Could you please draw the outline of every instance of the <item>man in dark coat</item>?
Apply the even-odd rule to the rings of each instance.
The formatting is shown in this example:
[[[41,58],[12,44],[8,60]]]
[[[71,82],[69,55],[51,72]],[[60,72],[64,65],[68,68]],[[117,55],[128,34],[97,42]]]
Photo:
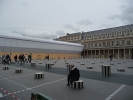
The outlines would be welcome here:
[[[71,65],[71,70],[69,74],[68,75],[67,82],[69,83],[67,84],[69,87],[70,83],[72,86],[73,81],[78,81],[80,77],[80,73],[78,69],[79,68],[74,67],[74,65]]]
[[[8,53],[6,56],[7,63],[8,65],[10,61],[10,64],[12,64],[11,59]]]
[[[14,58],[15,62],[17,62],[17,55],[15,55]]]
[[[29,63],[31,63],[31,55],[29,53],[28,58]]]

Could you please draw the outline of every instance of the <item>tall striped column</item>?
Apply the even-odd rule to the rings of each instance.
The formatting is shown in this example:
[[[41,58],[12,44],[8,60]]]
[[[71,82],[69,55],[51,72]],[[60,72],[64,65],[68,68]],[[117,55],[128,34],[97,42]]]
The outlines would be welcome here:
[[[102,65],[102,76],[105,77],[110,77],[111,75],[111,67],[108,65]]]
[[[70,67],[72,66],[68,64],[67,67],[67,72],[70,72],[72,67]]]

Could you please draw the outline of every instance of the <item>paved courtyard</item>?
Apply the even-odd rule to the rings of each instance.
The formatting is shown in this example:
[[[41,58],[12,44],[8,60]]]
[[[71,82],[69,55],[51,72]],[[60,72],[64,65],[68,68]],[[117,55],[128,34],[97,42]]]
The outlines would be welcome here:
[[[6,65],[0,64],[0,100],[15,100],[15,98],[22,100],[31,100],[31,93],[40,94],[42,94],[48,97],[52,100],[133,100],[133,68],[128,68],[128,66],[133,66],[133,60],[121,60],[113,59],[113,61],[109,61],[109,59],[68,59],[67,58],[65,63],[65,60],[59,60],[55,63],[53,62],[57,60],[51,60],[49,61],[45,60],[39,61],[35,61],[36,65],[35,67],[31,67],[31,64],[27,63],[23,65],[21,65],[17,63],[9,65]],[[66,62],[70,64],[74,64],[80,71],[80,75],[81,75],[80,79],[83,80],[84,84],[84,88],[82,89],[74,89],[70,86],[67,86],[67,77],[68,73],[67,71]],[[102,70],[101,65],[110,65],[111,67],[111,77],[103,77],[102,74]],[[38,72],[44,72],[44,78],[40,79],[36,79],[34,78],[34,74]],[[51,69],[46,69],[45,66],[46,63],[54,63],[54,65],[52,65]],[[20,73],[15,73],[15,70],[19,68],[22,68],[24,72]],[[123,68],[126,70],[123,72],[118,72],[117,68]],[[4,65],[5,66],[9,66],[9,70],[3,70]],[[88,65],[93,67],[93,69],[87,69]],[[84,63],[84,65],[80,64]]]

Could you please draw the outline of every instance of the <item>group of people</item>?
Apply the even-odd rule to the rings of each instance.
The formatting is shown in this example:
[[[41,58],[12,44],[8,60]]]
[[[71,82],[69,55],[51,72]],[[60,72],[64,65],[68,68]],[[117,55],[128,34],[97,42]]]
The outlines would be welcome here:
[[[28,63],[29,62],[30,64],[31,60],[31,55],[23,54],[18,55],[20,56],[15,55],[14,57],[14,61],[19,63],[19,62],[23,63],[21,62],[27,62]],[[4,54],[0,57],[2,57],[2,62],[4,65],[7,64],[12,64],[11,58],[9,54]]]
[[[22,62],[20,63],[25,62],[29,63],[28,62],[30,63],[31,61],[31,55],[26,55],[28,54],[23,55],[25,54],[20,54],[19,56],[15,55],[14,58],[15,62],[19,62],[17,63]]]
[[[11,59],[9,54],[3,54],[2,57],[2,62],[4,65],[7,64],[12,64]]]
[[[46,58],[45,59],[49,60],[49,55],[44,57]]]

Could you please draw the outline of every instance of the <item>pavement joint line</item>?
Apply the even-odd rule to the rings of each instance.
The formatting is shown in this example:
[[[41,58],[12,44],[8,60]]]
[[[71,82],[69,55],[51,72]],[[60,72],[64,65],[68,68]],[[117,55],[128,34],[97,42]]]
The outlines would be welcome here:
[[[1,80],[8,79],[12,78],[25,76],[35,74],[33,73],[29,74],[28,74],[16,76],[6,78],[0,79]]]
[[[31,89],[39,87],[45,85],[57,82],[63,80],[67,79],[65,78],[61,79],[57,80],[59,81],[54,81],[47,83],[36,86],[28,88],[24,89],[26,90],[22,90],[14,92],[12,93],[14,94],[19,93],[24,91],[31,90]],[[8,94],[4,95],[4,97],[9,95],[6,95]]]
[[[12,71],[14,70],[10,70],[8,71],[0,71],[0,73]]]
[[[106,100],[110,100],[113,96],[117,95],[115,94],[117,93],[123,88],[127,85],[123,84],[122,86],[118,88],[118,89],[105,99]]]

